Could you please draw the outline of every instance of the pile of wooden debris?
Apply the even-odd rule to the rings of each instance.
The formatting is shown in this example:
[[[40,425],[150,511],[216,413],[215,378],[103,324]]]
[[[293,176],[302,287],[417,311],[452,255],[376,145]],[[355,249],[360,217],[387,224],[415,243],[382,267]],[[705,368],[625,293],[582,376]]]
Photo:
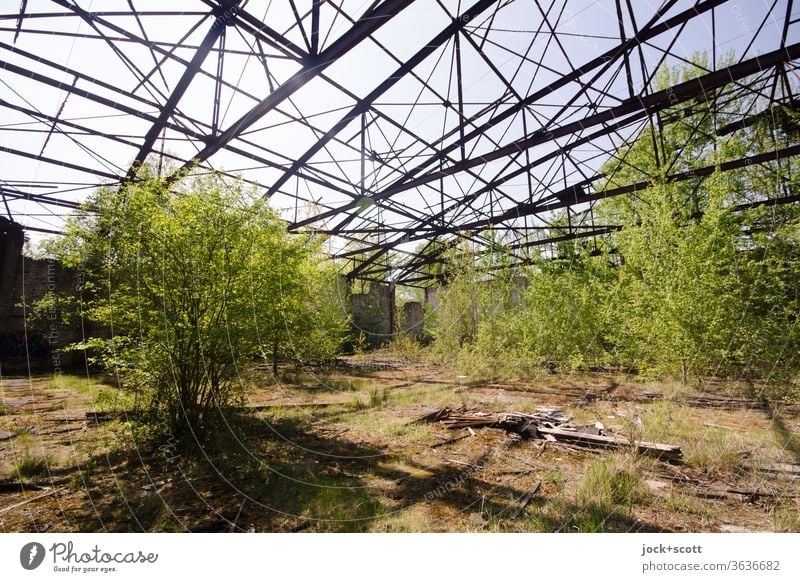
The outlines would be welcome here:
[[[668,461],[680,461],[683,455],[680,446],[636,440],[632,441],[625,437],[613,435],[600,422],[584,425],[573,423],[571,417],[559,410],[552,408],[540,408],[533,414],[510,412],[492,413],[445,407],[424,416],[414,422],[421,423],[439,422],[448,429],[498,428],[519,435],[525,439],[543,439],[548,441],[566,443],[578,447],[609,449],[621,449],[635,447],[641,454]]]

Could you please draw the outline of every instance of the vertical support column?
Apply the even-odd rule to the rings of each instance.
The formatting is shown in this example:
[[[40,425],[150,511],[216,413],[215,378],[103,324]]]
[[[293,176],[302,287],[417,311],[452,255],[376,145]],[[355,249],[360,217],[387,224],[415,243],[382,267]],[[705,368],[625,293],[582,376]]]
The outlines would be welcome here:
[[[369,282],[369,290],[365,293],[352,293],[350,297],[353,331],[356,337],[363,335],[367,345],[371,347],[378,347],[388,342],[395,328],[395,287],[394,283],[384,284],[386,283]]]
[[[366,113],[361,113],[361,125],[360,152],[361,156],[360,165],[360,193],[362,197],[365,195],[365,169],[366,157],[365,144],[366,122]]]
[[[313,0],[312,5],[312,20],[311,43],[311,52],[314,56],[319,54],[319,38],[320,16],[320,8],[321,0]]]
[[[389,333],[393,334],[397,331],[396,312],[395,314],[396,309],[395,282],[391,281],[389,285],[389,297],[388,301],[389,303]]]
[[[225,41],[226,37],[225,31],[227,27],[222,27],[218,41],[219,51],[217,61],[216,76],[211,133],[215,138],[219,133],[221,101],[222,81],[224,69]]]
[[[466,151],[465,146],[463,96],[462,68],[461,55],[460,32],[456,32],[454,36],[454,47],[456,62],[457,83],[458,101],[459,120],[460,142],[460,148],[462,160],[466,159]]]

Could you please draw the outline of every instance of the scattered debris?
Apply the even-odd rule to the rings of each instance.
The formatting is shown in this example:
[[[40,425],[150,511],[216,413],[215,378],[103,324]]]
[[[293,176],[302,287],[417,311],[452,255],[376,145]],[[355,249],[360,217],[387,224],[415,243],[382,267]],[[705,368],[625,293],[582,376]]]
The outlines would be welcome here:
[[[468,438],[472,436],[477,436],[475,432],[468,428],[468,434],[460,435],[456,437],[444,440],[435,444],[431,445],[431,448],[436,448],[459,441]]]
[[[511,515],[511,518],[514,519],[518,517],[528,504],[533,496],[534,496],[539,489],[541,485],[541,480],[537,479],[535,483],[522,497],[517,507]]]
[[[482,514],[477,512],[469,513],[468,521],[473,525],[478,526],[482,526],[487,524],[488,522],[482,515]]]
[[[680,446],[642,441],[631,441],[624,437],[607,435],[607,430],[602,423],[597,422],[589,425],[577,425],[571,422],[571,418],[561,411],[553,408],[540,408],[533,415],[513,412],[503,413],[492,413],[459,409],[454,410],[446,407],[419,418],[414,422],[439,422],[448,429],[472,428],[499,428],[519,435],[523,438],[543,439],[547,441],[569,444],[587,448],[620,449],[635,446],[639,453],[645,455],[668,461],[679,461],[683,455]]]
[[[6,508],[0,509],[0,516],[12,510],[17,508],[28,504],[38,500],[58,493],[65,489],[64,487],[59,487],[40,494],[33,497],[12,505]]]
[[[678,461],[684,456],[679,446],[645,441],[631,441],[624,437],[596,435],[556,428],[552,429],[541,427],[540,432],[554,436],[556,440],[589,447],[612,449],[619,449],[634,446],[640,454],[668,461]]]
[[[728,488],[726,492],[745,497],[748,502],[753,502],[761,498],[776,499],[792,499],[800,497],[800,495],[780,492],[773,492],[744,490]]]
[[[474,470],[478,470],[482,468],[478,465],[473,464],[453,459],[444,459],[448,462],[459,465],[468,467]]]
[[[800,478],[800,464],[784,463],[773,463],[769,464],[752,464],[748,465],[749,468],[764,472],[788,475],[793,478]]]

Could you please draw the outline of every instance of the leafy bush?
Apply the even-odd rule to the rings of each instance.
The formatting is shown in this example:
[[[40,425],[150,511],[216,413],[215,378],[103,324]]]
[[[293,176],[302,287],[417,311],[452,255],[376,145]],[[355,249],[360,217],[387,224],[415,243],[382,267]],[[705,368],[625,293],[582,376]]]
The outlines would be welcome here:
[[[98,214],[70,219],[65,237],[49,248],[67,266],[83,268],[86,273],[83,313],[104,333],[95,334],[77,348],[92,348],[96,362],[119,373],[125,387],[146,395],[164,429],[178,438],[186,434],[200,435],[212,410],[234,403],[239,386],[237,371],[241,364],[258,357],[271,358],[276,369],[279,358],[329,357],[335,350],[347,319],[337,303],[334,271],[321,267],[320,240],[304,235],[289,236],[282,221],[255,192],[245,190],[240,182],[230,183],[215,175],[183,181],[179,192],[171,192],[165,182],[143,169],[139,180],[118,191],[100,189],[90,200]]]

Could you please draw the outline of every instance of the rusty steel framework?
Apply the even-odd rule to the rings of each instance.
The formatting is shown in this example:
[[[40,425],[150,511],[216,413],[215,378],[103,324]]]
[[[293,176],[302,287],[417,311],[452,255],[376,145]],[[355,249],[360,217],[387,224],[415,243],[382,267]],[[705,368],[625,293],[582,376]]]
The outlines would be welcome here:
[[[102,185],[121,186],[136,178],[136,167],[147,160],[165,176],[195,165],[241,178],[268,197],[294,231],[309,229],[331,235],[331,254],[342,259],[351,278],[389,278],[399,284],[426,285],[431,276],[424,267],[441,259],[443,250],[465,239],[481,249],[499,234],[522,264],[533,250],[569,239],[604,237],[618,226],[595,223],[592,208],[601,198],[633,194],[649,181],[600,188],[599,167],[649,127],[662,128],[681,104],[688,113],[700,100],[708,103],[718,136],[745,130],[779,104],[797,110],[800,11],[791,0],[657,0],[365,0],[107,0],[24,0],[0,17],[0,190],[6,214],[32,232],[59,233],[66,213],[79,210],[89,191]],[[771,152],[723,161],[718,169],[730,170],[756,164],[781,165],[800,153],[797,143]],[[678,165],[653,140],[653,148],[669,180],[701,180],[716,168]],[[692,63],[695,54],[705,54],[698,78],[658,85],[658,71]],[[753,204],[797,202],[797,194],[789,191],[753,199]],[[553,227],[553,212],[566,210],[568,226]],[[724,108],[733,101],[745,105],[732,121]]]

